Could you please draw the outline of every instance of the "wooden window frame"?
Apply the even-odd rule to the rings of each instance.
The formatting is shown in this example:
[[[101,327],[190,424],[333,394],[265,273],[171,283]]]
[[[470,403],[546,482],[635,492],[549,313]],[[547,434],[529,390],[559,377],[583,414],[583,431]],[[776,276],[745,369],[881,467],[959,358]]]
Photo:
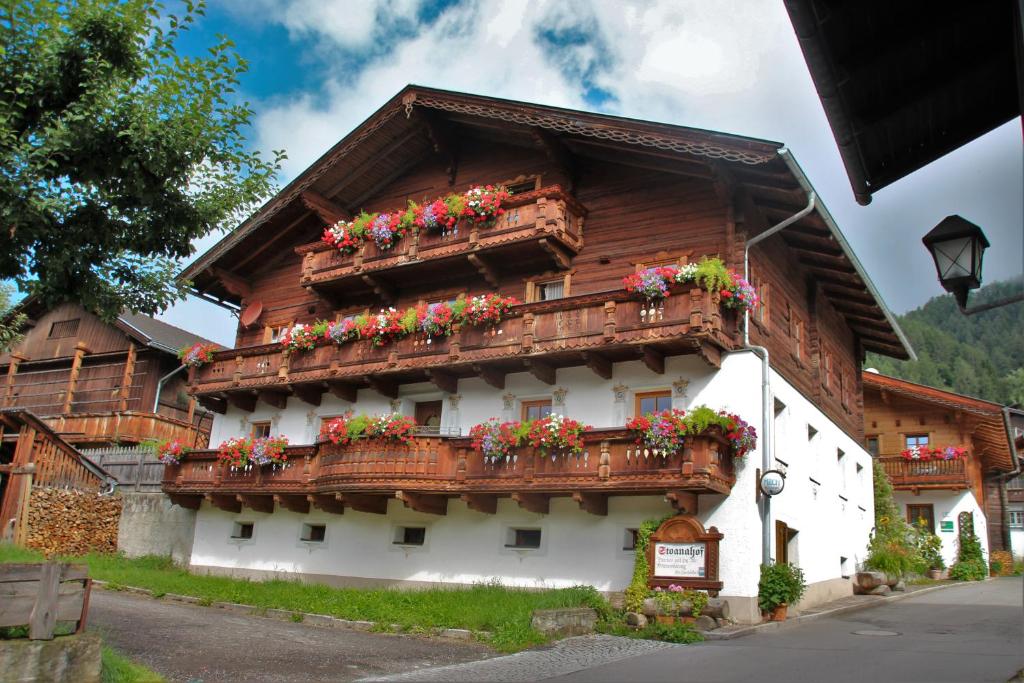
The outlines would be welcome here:
[[[314,523],[304,522],[300,534],[300,540],[304,543],[324,544],[326,541],[326,523]],[[323,531],[318,534],[313,532],[314,529],[319,529]]]
[[[537,303],[543,301],[551,301],[559,299],[539,299],[539,286],[550,283],[556,283],[560,278],[563,282],[563,294],[561,299],[569,298],[571,295],[571,285],[572,271],[561,274],[549,274],[535,278],[526,281],[525,299],[526,303]]]
[[[915,444],[916,446],[927,447],[931,448],[931,436],[930,432],[915,432],[911,433],[903,433],[903,448],[908,449],[914,447],[909,444],[909,439],[923,437],[927,440],[925,444]]]
[[[928,510],[929,514],[926,518],[929,523],[929,529],[931,533],[935,534],[935,517],[934,504],[930,503],[906,503],[906,517],[908,524],[916,528],[918,519],[922,518],[922,516],[916,515],[912,515],[912,510]]]
[[[879,434],[866,434],[864,438],[864,450],[874,457],[879,457],[881,454],[881,438]],[[872,438],[875,440],[876,452],[872,453],[869,447],[869,442]]]
[[[534,186],[529,190],[521,190],[516,194],[523,194],[541,189],[543,187],[542,180],[542,174],[523,174],[511,179],[501,181],[496,184],[510,189],[518,185],[524,185],[527,183],[532,182]]]
[[[759,297],[759,304],[755,307],[754,312],[751,318],[759,327],[764,334],[771,334],[771,317],[770,312],[771,290],[771,283],[761,279],[756,279],[754,285]]]
[[[791,351],[792,356],[802,365],[804,364],[806,352],[806,328],[803,320],[795,316],[794,317],[791,324],[793,332],[792,334],[793,344]]]
[[[294,321],[287,322],[283,321],[273,323],[269,323],[264,326],[264,344],[274,344],[279,342],[280,335],[295,325]],[[278,334],[277,339],[273,338],[276,331]]]
[[[266,426],[266,436],[268,437],[271,435],[272,421],[268,420],[261,420],[250,423],[250,437],[254,439],[259,438],[264,438],[261,436],[257,436],[256,431],[258,427]]]
[[[658,398],[668,398],[671,404],[672,393],[670,389],[657,390],[642,392],[637,392],[634,396],[634,416],[639,417],[645,413],[641,413],[641,404],[643,399],[648,398],[654,398],[656,407]]]
[[[47,340],[72,338],[78,334],[78,330],[80,326],[80,318],[53,321],[51,324],[47,337]]]
[[[553,400],[549,398],[547,399],[541,399],[525,400],[521,402],[521,420],[525,421],[527,418],[528,409],[533,406],[538,406],[542,407],[546,405],[551,408],[553,413]]]
[[[675,256],[666,251],[659,251],[650,260],[641,262],[634,262],[635,272],[639,272],[648,268],[663,266],[673,266],[679,268],[688,263],[690,263],[693,251],[677,252]]]
[[[506,549],[521,550],[541,550],[543,541],[543,530],[539,528],[527,527],[510,527],[508,531],[511,542],[505,544]],[[525,534],[536,534],[536,545],[520,543]]]
[[[829,395],[833,395],[833,390],[834,384],[833,380],[834,364],[834,357],[831,351],[824,351],[823,356],[822,379],[823,387]]]

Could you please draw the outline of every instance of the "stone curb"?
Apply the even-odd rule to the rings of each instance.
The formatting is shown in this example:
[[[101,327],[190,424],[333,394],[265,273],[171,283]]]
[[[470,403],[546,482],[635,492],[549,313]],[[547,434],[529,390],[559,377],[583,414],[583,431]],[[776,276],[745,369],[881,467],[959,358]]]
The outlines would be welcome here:
[[[874,600],[857,604],[847,605],[809,614],[802,615],[779,622],[767,622],[750,626],[725,633],[715,631],[701,632],[706,640],[729,640],[754,634],[759,632],[783,629],[793,627],[823,618],[872,608],[893,602],[897,602],[915,596],[949,588],[964,584],[964,582],[954,582],[924,588],[884,597],[878,597]],[[986,577],[985,581],[991,580]]]
[[[315,626],[336,628],[361,631],[370,631],[377,627],[376,622],[342,619],[326,615],[273,608],[262,608],[238,603],[218,602],[207,603],[202,599],[191,596],[167,593],[158,597],[151,590],[132,586],[121,586],[110,589],[107,581],[93,580],[93,585],[108,590],[130,593],[152,598],[167,600],[199,606],[217,608],[245,615],[269,618]],[[482,631],[476,632],[467,629],[449,628],[435,628],[425,632],[411,632],[406,635],[424,635],[449,639],[469,641],[477,637],[490,637],[491,633]],[[391,632],[405,634],[400,624],[391,624],[389,628]],[[294,615],[300,615],[302,619],[296,619]]]

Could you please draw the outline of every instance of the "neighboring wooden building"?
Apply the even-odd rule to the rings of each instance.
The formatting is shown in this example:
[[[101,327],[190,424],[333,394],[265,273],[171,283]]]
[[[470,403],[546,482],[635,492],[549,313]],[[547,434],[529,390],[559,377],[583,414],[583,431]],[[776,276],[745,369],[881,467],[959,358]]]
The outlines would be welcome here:
[[[82,448],[135,443],[148,439],[177,439],[190,447],[206,446],[212,418],[187,395],[184,371],[165,379],[157,398],[159,380],[182,366],[176,355],[180,347],[207,340],[145,315],[123,314],[108,325],[76,304],[64,304],[49,311],[30,298],[18,307],[30,318],[23,341],[8,353],[0,354],[0,407],[26,409],[42,419],[66,441]]]
[[[866,371],[863,376],[864,392],[865,446],[882,464],[896,492],[896,500],[911,523],[922,518],[942,538],[947,565],[955,559],[957,531],[961,512],[974,516],[974,525],[986,551],[1008,549],[1011,523],[1004,487],[1005,475],[1017,470],[1017,457],[1009,411],[1001,405]],[[966,457],[954,459],[907,459],[901,453],[916,446],[920,449],[945,449],[949,447],[966,449]]]
[[[801,563],[811,584],[807,604],[850,593],[848,577],[864,553],[873,518],[869,456],[863,448],[860,366],[866,349],[906,359],[905,340],[821,202],[793,225],[750,250],[751,278],[764,303],[753,314],[749,339],[771,351],[771,403],[762,404],[760,360],[743,349],[742,318],[716,294],[692,285],[677,286],[662,306],[649,304],[623,289],[623,277],[655,265],[683,265],[716,255],[742,274],[745,242],[807,206],[811,186],[781,144],[712,132],[408,86],[182,274],[205,297],[242,311],[234,348],[189,375],[190,390],[215,416],[211,445],[236,436],[287,435],[291,467],[234,472],[215,461],[215,450],[190,454],[181,466],[167,467],[164,489],[178,503],[198,510],[192,564],[200,569],[262,576],[268,566],[333,581],[423,584],[470,583],[494,577],[516,586],[592,584],[603,590],[621,590],[632,572],[632,533],[643,520],[679,511],[721,531],[721,587],[740,620],[755,620],[762,523],[776,530],[773,558]],[[789,469],[789,484],[762,521],[754,494],[761,448],[734,463],[714,443],[664,457],[641,457],[624,423],[646,411],[701,405],[736,413],[759,429],[766,414],[775,456],[769,466]],[[284,351],[279,339],[297,324],[493,293],[524,301],[493,328],[470,327],[430,340],[418,334],[378,348],[365,339],[303,351]],[[389,211],[486,184],[506,184],[515,190],[496,226],[408,234],[387,251],[369,242],[348,256],[320,241],[325,228],[362,210]],[[560,413],[591,425],[581,458],[541,457],[527,447],[504,465],[485,462],[465,434],[491,417],[509,420]],[[429,428],[408,447],[336,446],[316,442],[323,421],[352,409],[370,414],[401,413]]]

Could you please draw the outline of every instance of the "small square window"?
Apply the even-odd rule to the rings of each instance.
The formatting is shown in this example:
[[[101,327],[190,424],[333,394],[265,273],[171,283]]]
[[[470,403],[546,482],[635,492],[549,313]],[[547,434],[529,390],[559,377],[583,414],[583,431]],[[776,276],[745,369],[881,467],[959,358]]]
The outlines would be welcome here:
[[[47,338],[52,339],[72,337],[77,334],[79,323],[79,319],[70,319],[72,320],[57,321],[52,323]]]
[[[542,399],[544,400],[522,401],[522,420],[535,420],[550,416],[552,412],[552,403],[551,399]]]
[[[302,529],[301,540],[305,542],[318,543],[324,542],[326,534],[326,525],[322,524],[303,524]]]
[[[906,442],[906,448],[923,447],[929,447],[929,434],[921,434],[911,435],[909,434],[905,436]]]
[[[868,436],[865,440],[865,448],[869,454],[876,458],[879,454],[879,436]]]
[[[425,527],[396,527],[393,540],[393,544],[397,545],[416,546],[423,546],[425,543],[425,535],[426,531]]]
[[[669,390],[641,393],[637,393],[635,397],[635,415],[639,416],[666,411],[672,409],[671,394]]]
[[[264,422],[256,422],[252,423],[251,437],[254,439],[269,437],[271,432],[271,421],[266,421]]]
[[[512,528],[508,530],[508,538],[506,543],[506,547],[520,549],[539,549],[541,544],[541,529]]]
[[[624,530],[623,539],[623,546],[622,550],[627,551],[631,551],[636,549],[638,537],[638,528],[628,528]]]
[[[248,522],[234,522],[231,537],[233,539],[253,539],[254,523]]]
[[[552,281],[537,283],[536,290],[537,301],[544,301],[564,298],[565,295],[564,280],[562,279]]]

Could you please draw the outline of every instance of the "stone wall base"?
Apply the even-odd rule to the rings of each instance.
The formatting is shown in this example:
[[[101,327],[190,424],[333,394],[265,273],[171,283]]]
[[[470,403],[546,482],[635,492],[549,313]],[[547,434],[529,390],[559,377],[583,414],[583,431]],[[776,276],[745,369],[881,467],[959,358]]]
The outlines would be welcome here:
[[[190,561],[195,529],[196,512],[173,504],[164,493],[122,492],[123,506],[117,536],[117,548],[129,557],[149,555],[169,556],[178,564],[187,565]]]
[[[0,680],[12,683],[28,683],[38,681],[57,683],[99,683],[101,679],[101,645],[99,636],[90,632],[81,635],[61,636],[49,641],[13,640],[0,640]]]

